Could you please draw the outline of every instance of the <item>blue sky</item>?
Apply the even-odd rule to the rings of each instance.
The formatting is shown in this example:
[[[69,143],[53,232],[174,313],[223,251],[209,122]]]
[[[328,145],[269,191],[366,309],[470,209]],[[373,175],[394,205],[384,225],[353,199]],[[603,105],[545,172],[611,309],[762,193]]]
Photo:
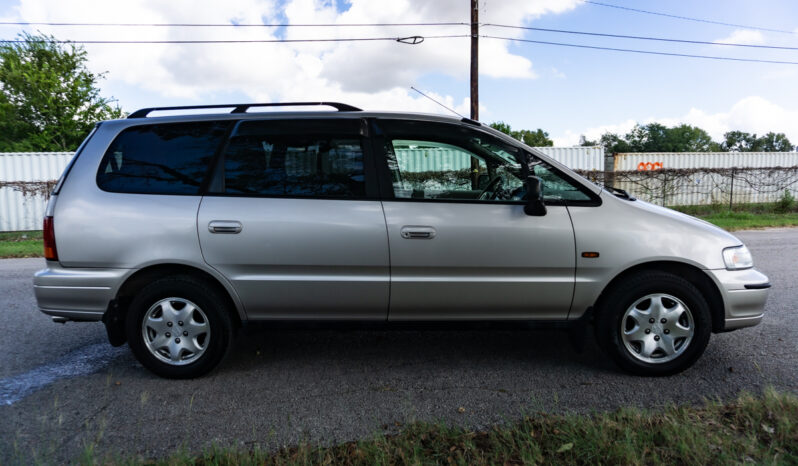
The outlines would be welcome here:
[[[575,144],[582,133],[593,139],[606,130],[624,132],[636,122],[689,123],[704,127],[716,138],[729,129],[784,132],[798,145],[798,65],[757,64],[643,55],[481,39],[480,76],[481,119],[488,122],[502,120],[519,129],[544,128],[560,145]],[[210,45],[87,45],[92,70],[109,72],[102,85],[104,95],[113,95],[127,112],[145,106],[236,102],[240,101],[343,100],[365,108],[438,112],[445,111],[410,90],[410,85],[425,90],[461,112],[468,112],[468,39],[430,39],[415,47],[394,43]],[[606,3],[730,23],[793,31],[789,34],[679,20],[600,6],[575,0],[479,0],[481,22],[620,34],[665,37],[715,42],[725,39],[757,44],[798,47],[798,2],[791,0],[605,0]],[[0,19],[7,21],[246,23],[261,22],[319,23],[468,21],[468,0],[360,0],[329,2],[306,0],[232,0],[225,2],[130,0],[123,3],[88,0],[0,0]],[[65,39],[166,39],[185,38],[356,37],[466,33],[468,28],[364,28],[253,30],[226,29],[178,30],[159,28],[37,28]],[[798,61],[798,51],[746,49],[709,45],[673,44],[482,27],[481,33],[528,39],[668,52]],[[0,38],[12,38],[21,27],[0,27]]]

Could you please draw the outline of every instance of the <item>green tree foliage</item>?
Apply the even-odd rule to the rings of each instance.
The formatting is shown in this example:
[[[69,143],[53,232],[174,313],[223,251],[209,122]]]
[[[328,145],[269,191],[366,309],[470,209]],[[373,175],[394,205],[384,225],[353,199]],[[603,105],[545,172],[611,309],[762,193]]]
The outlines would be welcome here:
[[[111,106],[111,100],[101,97],[98,83],[103,76],[89,71],[86,66],[87,57],[84,48],[72,44],[64,45],[56,42],[53,36],[40,36],[24,33],[18,36],[24,43],[0,43],[0,151],[74,151],[90,131],[96,121],[122,117],[121,109]]]
[[[490,124],[491,127],[511,136],[529,146],[536,147],[549,146],[553,146],[553,141],[548,138],[549,134],[541,129],[538,129],[534,131],[528,130],[524,130],[514,131],[509,124],[502,122],[495,122]]]
[[[658,123],[652,123],[645,125],[636,125],[631,132],[626,134],[625,139],[632,152],[704,152],[718,150],[720,146],[712,140],[707,132],[699,128],[684,124],[676,126],[670,128]]]
[[[784,133],[777,133],[769,132],[764,136],[757,139],[758,147],[758,151],[773,152],[784,152],[793,150],[793,146]]]
[[[722,150],[742,152],[785,152],[793,150],[793,146],[784,133],[778,133],[770,132],[760,138],[755,134],[739,131],[731,131],[724,134],[724,142],[721,144]]]
[[[722,150],[727,151],[741,152],[754,151],[757,143],[757,138],[755,134],[739,131],[731,131],[724,134],[724,140],[721,144]]]

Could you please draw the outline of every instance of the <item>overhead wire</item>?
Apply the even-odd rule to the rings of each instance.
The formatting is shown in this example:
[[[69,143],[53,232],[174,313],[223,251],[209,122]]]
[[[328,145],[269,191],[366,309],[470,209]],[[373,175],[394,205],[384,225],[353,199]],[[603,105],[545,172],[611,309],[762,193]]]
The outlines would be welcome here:
[[[589,36],[615,38],[654,41],[677,43],[739,47],[765,49],[788,50],[798,50],[798,47],[776,46],[749,44],[705,41],[685,39],[680,39],[660,37],[629,35],[567,30],[521,26],[505,25],[499,24],[487,23],[481,26],[525,30]]]
[[[705,23],[732,27],[772,32],[791,34],[798,34],[797,30],[788,30],[747,25],[738,24],[719,21],[678,15],[635,8],[601,2],[593,0],[584,0],[584,2],[589,4],[640,13],[660,16],[689,21]]]
[[[488,35],[481,35],[480,37],[539,44],[599,50],[656,55],[681,57],[744,62],[798,65],[798,62],[747,58],[726,57],[694,54],[689,54],[666,52],[643,50],[584,45],[585,44],[577,44],[514,38],[510,37],[503,37]]]
[[[64,26],[87,27],[234,27],[249,28],[253,27],[274,28],[299,27],[393,27],[416,26],[455,26],[470,25],[470,23],[464,22],[429,22],[407,23],[332,23],[310,24],[278,23],[268,23],[264,24],[258,23],[145,23],[102,23],[80,22],[22,22],[0,21],[0,25],[31,26]]]
[[[233,39],[229,40],[209,39],[205,40],[201,39],[194,40],[190,39],[183,40],[179,39],[173,40],[56,40],[0,39],[0,43],[36,43],[83,44],[89,45],[100,44],[207,44],[262,43],[297,43],[320,42],[346,42],[369,41],[394,41],[412,45],[416,45],[427,39],[462,38],[472,37],[466,33],[458,35],[439,35],[423,36],[417,35],[402,37],[380,37],[346,38],[300,39]]]

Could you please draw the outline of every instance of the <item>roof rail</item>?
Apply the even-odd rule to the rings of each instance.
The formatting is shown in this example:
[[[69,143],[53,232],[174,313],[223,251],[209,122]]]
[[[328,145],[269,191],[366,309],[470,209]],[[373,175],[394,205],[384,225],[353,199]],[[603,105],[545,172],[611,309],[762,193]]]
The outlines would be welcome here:
[[[140,109],[130,114],[127,118],[145,118],[151,112],[156,111],[179,110],[207,109],[218,108],[234,108],[230,113],[246,113],[249,108],[256,107],[300,106],[329,106],[341,111],[362,111],[361,109],[350,105],[336,102],[287,102],[285,103],[262,103],[240,104],[205,105],[189,106],[155,107]]]

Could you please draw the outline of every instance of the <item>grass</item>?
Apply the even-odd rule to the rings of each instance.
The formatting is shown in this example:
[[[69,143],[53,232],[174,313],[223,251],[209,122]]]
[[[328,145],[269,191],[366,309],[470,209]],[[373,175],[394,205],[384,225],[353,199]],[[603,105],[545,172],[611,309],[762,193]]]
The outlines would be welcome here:
[[[78,461],[83,464],[113,464],[165,466],[200,465],[290,465],[329,464],[360,465],[385,464],[444,464],[477,465],[508,464],[736,464],[751,462],[757,464],[798,464],[798,396],[768,389],[760,396],[743,395],[729,403],[708,402],[702,406],[667,406],[657,410],[622,409],[612,413],[598,413],[591,415],[556,415],[538,414],[506,427],[494,427],[486,431],[475,431],[448,427],[442,424],[415,424],[392,436],[380,435],[370,439],[327,447],[320,447],[305,444],[272,452],[262,449],[244,450],[214,447],[197,456],[182,452],[161,460],[99,458],[93,446],[88,446]]]
[[[41,257],[43,254],[42,231],[25,231],[23,232],[0,232],[0,258]]]
[[[776,227],[798,226],[798,208],[794,202],[791,206],[778,203],[763,203],[761,204],[744,204],[734,205],[730,210],[728,205],[715,204],[692,206],[675,206],[671,208],[702,219],[730,231],[737,230]]]

